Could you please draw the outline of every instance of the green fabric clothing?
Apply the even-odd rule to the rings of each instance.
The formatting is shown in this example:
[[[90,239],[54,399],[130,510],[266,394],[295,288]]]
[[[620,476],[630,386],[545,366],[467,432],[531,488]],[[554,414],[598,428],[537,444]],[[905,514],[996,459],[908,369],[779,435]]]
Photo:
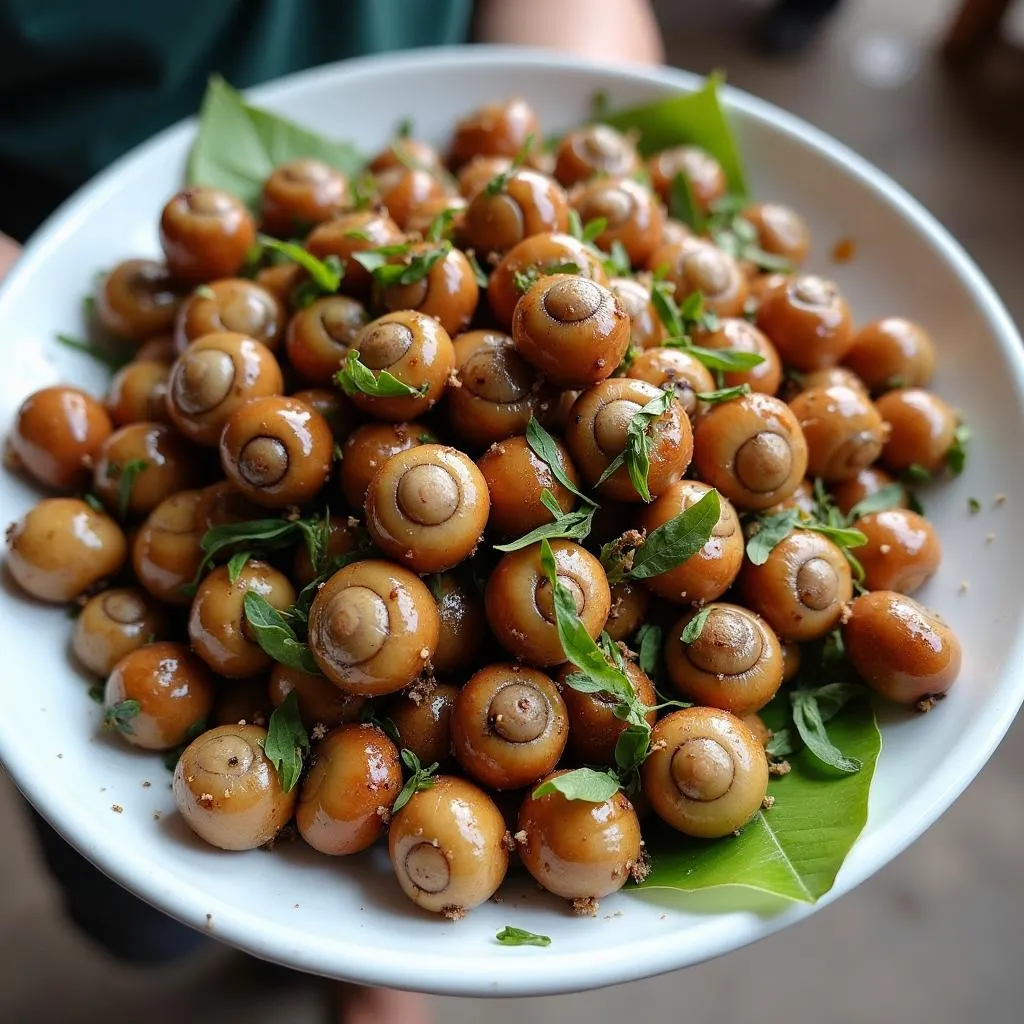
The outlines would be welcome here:
[[[71,191],[128,149],[164,127],[197,111],[208,75],[216,70],[240,89],[311,66],[362,54],[467,41],[473,0],[154,0],[0,0],[0,230],[22,239]]]

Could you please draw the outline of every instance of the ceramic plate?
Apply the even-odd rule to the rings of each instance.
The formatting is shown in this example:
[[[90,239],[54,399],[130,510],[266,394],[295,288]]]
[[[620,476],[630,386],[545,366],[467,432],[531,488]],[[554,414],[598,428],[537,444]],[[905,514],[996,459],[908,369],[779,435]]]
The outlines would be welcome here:
[[[420,912],[399,892],[382,850],[342,861],[321,857],[296,842],[270,853],[223,854],[196,841],[173,810],[168,774],[157,757],[140,754],[99,733],[99,713],[67,656],[70,622],[65,611],[24,601],[5,579],[2,604],[0,756],[24,793],[70,841],[109,875],[168,913],[256,955],[321,975],[443,993],[525,995],[580,990],[656,974],[717,956],[801,919],[814,908],[763,903],[740,889],[687,895],[666,891],[631,892],[603,901],[598,919],[576,919],[529,883],[507,884],[502,904],[488,903],[454,925]],[[756,196],[792,204],[807,217],[816,242],[809,266],[824,268],[839,281],[859,321],[897,313],[922,321],[934,334],[941,360],[935,388],[964,412],[975,434],[965,476],[928,493],[927,506],[945,546],[942,568],[920,597],[950,620],[965,646],[961,680],[936,712],[923,717],[881,713],[884,747],[873,786],[868,825],[823,904],[850,890],[907,847],[949,806],[981,768],[1005,732],[1024,696],[1021,582],[1024,577],[1024,547],[1015,536],[1015,523],[1024,508],[1024,353],[1007,313],[974,264],[932,217],[885,176],[834,140],[778,109],[731,88],[725,94]],[[315,129],[372,150],[385,142],[399,118],[413,117],[419,134],[442,140],[456,118],[488,99],[521,93],[539,112],[545,132],[567,128],[586,118],[592,93],[603,88],[617,107],[696,87],[696,77],[672,70],[613,70],[538,52],[476,48],[415,52],[319,68],[255,90],[251,99]],[[106,376],[86,357],[57,345],[55,332],[80,330],[80,305],[96,270],[128,256],[158,254],[156,224],[162,204],[180,186],[194,123],[173,127],[121,160],[64,205],[35,237],[0,293],[4,369],[0,379],[0,421],[6,428],[23,396],[44,385],[70,380],[101,395]],[[493,936],[506,922],[547,934],[554,940],[547,949],[501,947]],[[0,512],[4,524],[22,514],[39,496],[4,474]],[[830,265],[831,248],[844,237],[855,241],[856,259],[841,266]],[[983,503],[980,515],[968,514],[969,495]]]

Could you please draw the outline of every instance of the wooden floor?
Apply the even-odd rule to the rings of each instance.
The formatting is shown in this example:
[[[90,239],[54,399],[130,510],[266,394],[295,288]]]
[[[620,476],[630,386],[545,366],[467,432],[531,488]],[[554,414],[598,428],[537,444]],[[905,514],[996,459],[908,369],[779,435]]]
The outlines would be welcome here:
[[[1024,904],[1019,851],[1024,829],[1024,725],[1018,724],[977,782],[923,840],[859,890],[800,926],[726,958],[677,974],[589,995],[483,1005],[472,1000],[437,1000],[437,1020],[450,1024],[474,1021],[601,1024],[631,1019],[709,1024],[897,1021],[901,1024],[995,1024],[1020,1020],[1024,989],[1019,937]],[[755,4],[723,0],[662,0],[671,62],[700,72],[723,66],[734,83],[798,113],[848,143],[889,172],[937,214],[978,260],[1019,320],[1024,320],[1021,249],[1024,227],[1024,60],[1002,49],[967,79],[950,78],[933,54],[953,5],[951,0],[851,0],[813,51],[797,61],[769,63],[748,51],[742,26]],[[0,1021],[92,1024],[265,1021],[311,1024],[329,1019],[324,983],[273,971],[225,949],[168,971],[131,971],[107,960],[63,924],[53,891],[30,846],[18,800],[4,779],[0,783]]]

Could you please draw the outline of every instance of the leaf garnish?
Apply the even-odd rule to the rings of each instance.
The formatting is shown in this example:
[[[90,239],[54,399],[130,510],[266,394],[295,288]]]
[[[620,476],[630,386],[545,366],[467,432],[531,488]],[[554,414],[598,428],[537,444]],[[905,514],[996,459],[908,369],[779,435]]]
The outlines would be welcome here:
[[[551,945],[551,937],[528,931],[517,927],[506,925],[496,934],[495,939],[499,944],[507,946],[530,946],[547,947]]]
[[[556,479],[563,487],[582,501],[591,505],[597,504],[579,489],[569,477],[565,469],[557,442],[534,416],[527,425],[525,434],[528,446],[549,468]]]
[[[670,409],[675,398],[674,390],[668,387],[633,415],[628,425],[624,450],[611,461],[599,478],[595,486],[600,486],[624,465],[635,490],[646,503],[651,501],[648,479],[650,464],[650,439],[648,433],[653,423]]]
[[[75,338],[65,334],[60,333],[55,336],[58,343],[64,346],[84,353],[103,364],[112,371],[117,371],[132,361],[135,354],[126,347],[116,346],[111,342],[100,344]]]
[[[425,384],[419,388],[414,388],[406,384],[385,369],[375,373],[361,362],[359,351],[352,348],[347,355],[345,364],[335,375],[335,380],[347,395],[361,394],[381,398],[404,397],[422,397],[429,390],[429,385]]]
[[[263,595],[248,589],[243,598],[244,615],[258,645],[276,662],[316,675],[321,674],[319,666],[308,646],[299,640],[294,630],[280,611],[272,606]]]
[[[297,691],[292,690],[274,710],[269,719],[267,735],[264,744],[264,753],[277,771],[283,792],[290,792],[298,782],[301,775],[305,757],[310,753],[310,741],[300,717]]]
[[[298,265],[309,274],[310,279],[322,293],[329,294],[337,291],[343,278],[343,267],[336,256],[333,262],[328,262],[331,258],[321,260],[298,244],[279,240],[267,235],[260,234],[257,241],[263,248],[279,253]]]
[[[392,814],[398,813],[408,802],[414,794],[431,788],[435,783],[434,775],[439,767],[437,761],[424,769],[417,755],[409,749],[401,749],[401,759],[411,774],[400,791],[392,807]]]
[[[689,621],[680,634],[680,640],[687,645],[693,644],[700,636],[713,608],[709,605],[701,608]]]
[[[541,494],[541,501],[554,517],[552,522],[543,524],[515,540],[494,546],[495,550],[505,553],[522,549],[544,539],[567,539],[580,543],[589,535],[598,506],[588,503],[581,509],[567,513],[563,512],[549,489],[545,488]]]
[[[124,699],[113,704],[105,710],[103,718],[104,726],[124,734],[134,734],[134,729],[131,721],[141,713],[141,705],[139,701],[134,699]]]
[[[614,773],[607,771],[599,771],[585,766],[551,778],[542,783],[532,791],[532,798],[536,799],[558,792],[568,800],[580,800],[595,803],[602,803],[608,800],[621,789],[621,783]]]
[[[721,503],[718,491],[711,489],[696,502],[686,508],[671,520],[651,532],[634,552],[632,564],[626,575],[629,579],[642,580],[670,571],[703,549],[712,535],[721,517]]]

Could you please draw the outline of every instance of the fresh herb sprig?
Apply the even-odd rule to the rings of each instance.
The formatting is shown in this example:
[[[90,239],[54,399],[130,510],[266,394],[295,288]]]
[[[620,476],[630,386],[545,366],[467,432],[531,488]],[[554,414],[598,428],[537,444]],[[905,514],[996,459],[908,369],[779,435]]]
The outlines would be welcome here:
[[[609,464],[599,478],[595,486],[599,486],[624,466],[636,491],[645,502],[651,501],[648,479],[650,467],[650,430],[655,421],[669,411],[675,398],[674,388],[668,387],[634,414],[627,427],[625,448]]]
[[[287,695],[282,703],[274,709],[269,719],[267,735],[264,744],[264,753],[278,773],[282,789],[286,793],[291,791],[300,779],[305,759],[310,751],[310,741],[300,717],[297,691],[293,690]]]
[[[406,749],[401,749],[401,759],[410,773],[409,777],[392,805],[392,814],[399,812],[409,801],[414,794],[432,788],[436,781],[434,776],[439,766],[437,761],[424,769],[418,757],[413,751]]]
[[[335,375],[335,381],[347,395],[361,394],[381,398],[408,397],[423,397],[430,386],[425,384],[418,388],[411,387],[386,370],[375,372],[362,363],[358,350],[352,349],[348,353],[345,363]]]
[[[264,596],[252,590],[248,590],[243,597],[244,615],[258,645],[276,662],[315,675],[321,674],[319,666],[307,644],[301,641],[292,626],[281,611],[270,604]]]
[[[436,264],[453,251],[451,240],[437,240],[435,245],[416,251],[407,243],[386,246],[354,253],[352,258],[370,272],[376,286],[381,289],[412,285],[424,279]]]
[[[547,947],[551,945],[551,938],[545,935],[532,932],[513,926],[506,925],[496,934],[495,939],[500,945],[509,946],[530,946]]]
[[[562,510],[552,492],[545,487],[540,494],[540,501],[553,517],[551,522],[540,525],[526,534],[512,541],[494,546],[495,550],[505,553],[519,550],[529,546],[543,539],[566,539],[580,543],[589,536],[598,507],[591,503],[585,504],[581,509],[567,513]]]
[[[569,800],[580,800],[596,803],[602,803],[614,796],[622,787],[619,779],[614,772],[582,767],[546,780],[533,790],[532,797],[536,799],[557,792]]]

